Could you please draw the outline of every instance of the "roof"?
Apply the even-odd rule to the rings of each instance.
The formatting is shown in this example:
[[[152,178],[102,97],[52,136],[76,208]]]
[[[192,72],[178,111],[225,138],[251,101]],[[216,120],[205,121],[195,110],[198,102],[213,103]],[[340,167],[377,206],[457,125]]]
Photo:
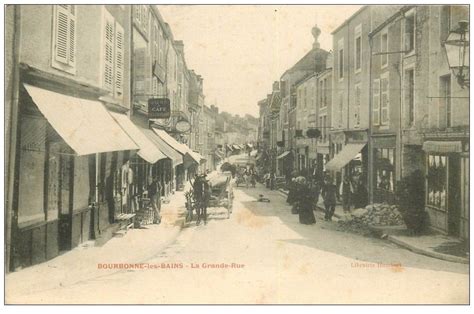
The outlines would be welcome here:
[[[370,7],[367,5],[365,5],[358,10],[341,24],[334,30],[331,33],[331,35],[333,35],[337,32],[343,27],[346,25],[363,11]]]
[[[295,71],[302,70],[311,70],[317,72],[321,71],[323,66],[325,69],[326,58],[329,52],[320,48],[313,48],[304,56],[295,63],[291,68],[287,70],[282,74],[281,78],[287,74]]]

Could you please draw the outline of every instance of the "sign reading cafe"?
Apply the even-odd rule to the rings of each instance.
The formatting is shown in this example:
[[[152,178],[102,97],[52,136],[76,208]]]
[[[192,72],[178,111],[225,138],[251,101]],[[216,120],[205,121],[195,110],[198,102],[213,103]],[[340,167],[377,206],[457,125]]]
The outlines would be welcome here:
[[[151,119],[167,119],[171,117],[170,100],[167,98],[152,98],[148,100],[148,118]]]

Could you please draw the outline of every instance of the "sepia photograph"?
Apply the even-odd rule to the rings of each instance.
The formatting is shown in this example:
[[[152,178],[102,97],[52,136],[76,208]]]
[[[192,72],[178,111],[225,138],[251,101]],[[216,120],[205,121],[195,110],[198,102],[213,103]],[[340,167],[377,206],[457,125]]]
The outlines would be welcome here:
[[[443,4],[155,4],[68,3],[34,4],[4,4],[4,305],[373,305],[470,305],[470,165],[469,161],[470,125],[470,7],[467,2]]]

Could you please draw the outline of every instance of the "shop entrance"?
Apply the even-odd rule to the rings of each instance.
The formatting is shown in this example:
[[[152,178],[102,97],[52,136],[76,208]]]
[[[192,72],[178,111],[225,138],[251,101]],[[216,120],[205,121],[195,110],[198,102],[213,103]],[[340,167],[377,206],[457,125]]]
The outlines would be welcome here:
[[[460,236],[460,218],[461,220],[460,211],[461,207],[460,198],[460,189],[461,191],[460,180],[461,176],[460,169],[460,159],[458,155],[453,155],[449,157],[448,164],[448,230],[448,234],[455,236]]]

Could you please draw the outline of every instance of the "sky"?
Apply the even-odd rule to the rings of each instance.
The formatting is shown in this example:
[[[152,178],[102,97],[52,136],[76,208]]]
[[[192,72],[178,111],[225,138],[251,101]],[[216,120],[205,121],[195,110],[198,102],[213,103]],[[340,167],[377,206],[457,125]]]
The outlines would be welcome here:
[[[265,98],[271,91],[272,83],[301,58],[312,48],[314,40],[310,30],[316,25],[322,30],[319,40],[322,49],[332,50],[332,33],[335,29],[360,8],[360,6],[302,5],[172,5],[159,5],[158,7],[164,19],[170,26],[175,40],[183,40],[186,62],[189,69],[193,69],[204,78],[204,93],[206,97],[206,105],[217,105],[221,111],[226,111],[233,114],[258,116],[258,101]]]

